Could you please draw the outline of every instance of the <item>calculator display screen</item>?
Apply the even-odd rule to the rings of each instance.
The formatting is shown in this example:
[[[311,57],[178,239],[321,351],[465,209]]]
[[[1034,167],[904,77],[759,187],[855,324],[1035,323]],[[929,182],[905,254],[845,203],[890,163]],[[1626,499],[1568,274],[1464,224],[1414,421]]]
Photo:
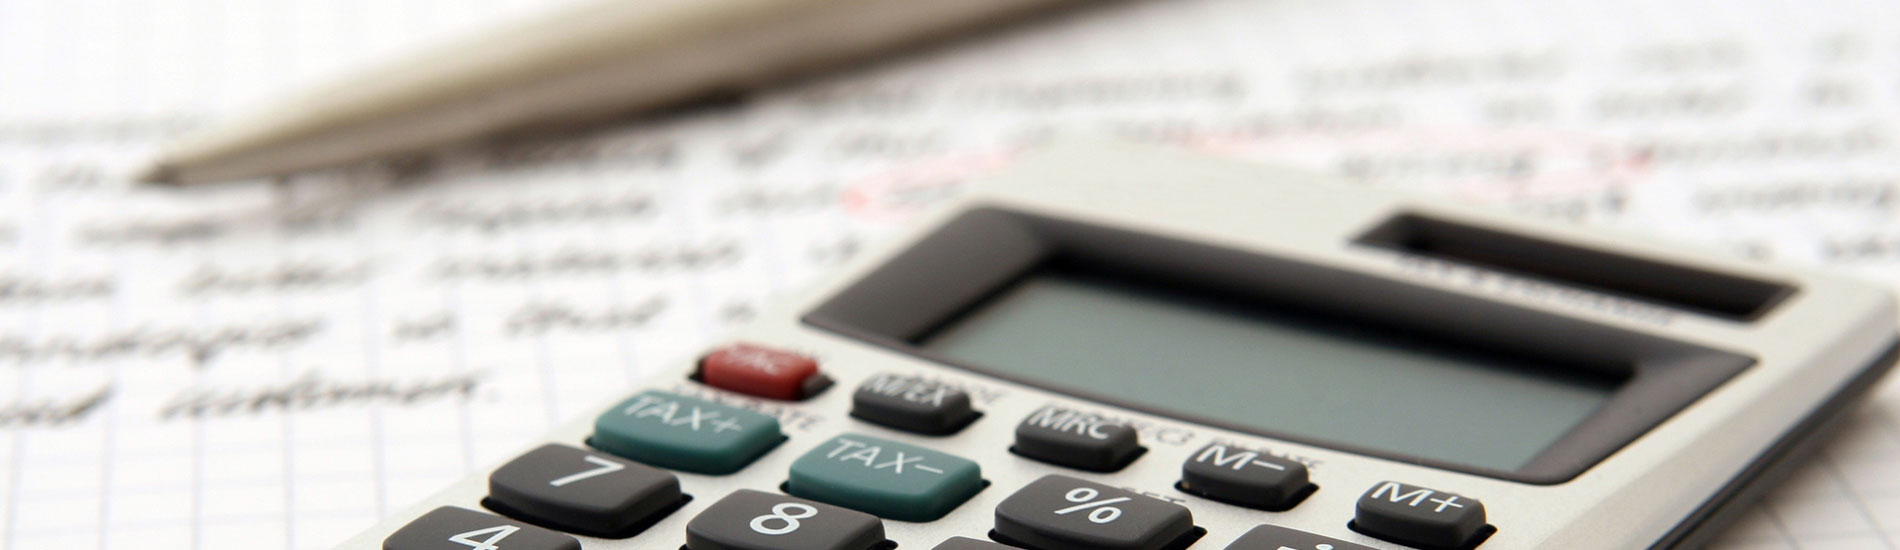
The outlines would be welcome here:
[[[1140,405],[1145,409],[1207,419],[1266,432],[1510,472],[1525,466],[1606,402],[1623,380],[1581,377],[1528,359],[1462,350],[1397,329],[1255,305],[1209,293],[1103,277],[1096,274],[1043,270],[1019,280],[917,341],[928,352],[1045,386]]]

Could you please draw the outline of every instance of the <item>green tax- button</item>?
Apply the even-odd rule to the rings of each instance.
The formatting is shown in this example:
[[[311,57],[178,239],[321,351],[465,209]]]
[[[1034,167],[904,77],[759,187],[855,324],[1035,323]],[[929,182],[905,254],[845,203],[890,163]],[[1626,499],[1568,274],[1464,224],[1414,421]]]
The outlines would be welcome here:
[[[982,489],[984,485],[978,464],[970,460],[916,446],[861,435],[840,435],[822,444],[802,456],[793,463],[786,489],[792,495],[854,509],[889,519],[920,522],[940,518]]]
[[[666,392],[648,390],[636,395],[610,409],[597,418],[594,433],[589,443],[600,450],[654,466],[702,474],[728,474],[739,470],[786,439],[776,418],[756,412]]]

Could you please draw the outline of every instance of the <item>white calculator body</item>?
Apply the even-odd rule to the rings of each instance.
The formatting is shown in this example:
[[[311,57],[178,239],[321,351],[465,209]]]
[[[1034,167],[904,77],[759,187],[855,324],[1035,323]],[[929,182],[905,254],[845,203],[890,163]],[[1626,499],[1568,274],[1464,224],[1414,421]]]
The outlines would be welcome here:
[[[1130,146],[1076,143],[1035,154],[919,223],[914,230],[668,372],[556,430],[514,459],[455,485],[344,544],[346,550],[929,550],[1081,550],[1623,549],[1699,547],[1790,468],[1895,361],[1894,298],[1880,286],[1807,270],[1762,265],[1622,234],[1559,225],[1237,162]]]

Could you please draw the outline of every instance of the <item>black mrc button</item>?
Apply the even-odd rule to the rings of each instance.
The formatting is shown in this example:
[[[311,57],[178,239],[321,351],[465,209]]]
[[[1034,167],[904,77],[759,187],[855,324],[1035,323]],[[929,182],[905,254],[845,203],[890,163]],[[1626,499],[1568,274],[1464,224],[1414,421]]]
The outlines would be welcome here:
[[[1056,406],[1045,406],[1025,418],[1015,430],[1015,442],[1010,450],[1019,455],[1057,465],[1095,472],[1111,472],[1119,470],[1131,463],[1146,450],[1140,446],[1136,430],[1128,425],[1108,420],[1101,416]]]
[[[1477,546],[1497,530],[1487,524],[1484,506],[1479,500],[1432,489],[1388,481],[1375,485],[1358,499],[1354,520],[1348,525],[1351,529],[1373,537],[1428,550],[1461,550]]]

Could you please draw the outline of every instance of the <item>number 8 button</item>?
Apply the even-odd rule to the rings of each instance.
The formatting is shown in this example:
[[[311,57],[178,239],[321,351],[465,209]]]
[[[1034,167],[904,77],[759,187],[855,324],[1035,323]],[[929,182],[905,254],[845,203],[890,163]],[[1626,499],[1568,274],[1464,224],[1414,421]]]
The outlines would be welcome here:
[[[883,526],[878,518],[864,513],[794,497],[751,490],[739,490],[717,502],[694,518],[687,526],[686,546],[688,550],[866,550],[886,542]]]

